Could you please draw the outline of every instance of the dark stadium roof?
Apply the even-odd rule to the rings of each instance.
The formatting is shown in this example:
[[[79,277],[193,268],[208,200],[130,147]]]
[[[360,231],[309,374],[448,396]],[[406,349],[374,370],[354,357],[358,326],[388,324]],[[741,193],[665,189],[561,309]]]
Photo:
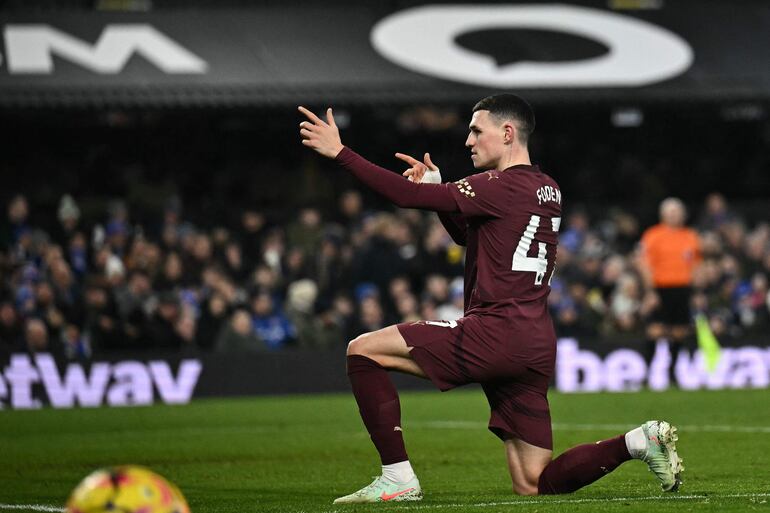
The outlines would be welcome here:
[[[555,103],[731,100],[736,99],[767,100],[770,96],[770,73],[763,46],[756,44],[754,27],[770,24],[770,3],[753,1],[737,11],[728,5],[690,1],[666,3],[662,10],[614,11],[601,2],[566,6],[573,15],[590,15],[598,19],[591,35],[577,36],[569,24],[555,28],[541,30],[515,24],[507,28],[478,26],[458,27],[454,33],[425,31],[425,41],[447,38],[435,57],[435,48],[415,40],[411,48],[391,48],[388,56],[374,41],[374,27],[419,12],[418,2],[361,3],[357,2],[277,2],[149,0],[119,0],[24,2],[14,0],[3,2],[0,19],[6,33],[5,46],[0,45],[0,107],[103,106],[256,106],[320,102],[371,103],[466,102],[502,89],[515,89],[538,101]],[[573,83],[551,80],[554,70],[546,70],[542,81],[499,78],[516,66],[548,64],[560,74],[559,64],[586,64],[610,55],[581,54],[572,42],[581,38],[595,48],[607,47],[601,24],[619,20],[643,26],[684,50],[679,62],[655,77],[623,82],[623,78],[671,53],[666,48],[653,55],[636,40],[624,44],[645,48],[631,57],[607,75],[586,72]],[[169,44],[203,65],[193,71],[163,70]],[[116,34],[126,27],[142,27],[156,43],[137,43],[137,36]],[[121,41],[110,53],[99,46],[107,34]],[[451,62],[453,58],[470,60],[478,69]],[[437,63],[441,69],[427,70],[418,62]],[[485,83],[484,62],[495,63]],[[414,54],[421,54],[422,61],[409,63]],[[494,8],[518,8],[509,2]],[[157,41],[165,41],[166,49],[158,49]],[[7,35],[11,25],[18,37]],[[444,3],[432,10],[448,9]],[[462,12],[452,19],[464,20]]]

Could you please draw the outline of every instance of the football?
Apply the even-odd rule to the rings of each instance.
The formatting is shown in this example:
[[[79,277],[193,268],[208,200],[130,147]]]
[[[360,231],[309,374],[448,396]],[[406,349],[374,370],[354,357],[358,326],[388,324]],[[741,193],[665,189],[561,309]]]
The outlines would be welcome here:
[[[100,513],[104,512],[137,513],[189,513],[189,506],[178,488],[161,476],[146,468],[138,466],[119,466],[95,471],[82,480],[74,490],[69,498],[66,509],[67,513]]]

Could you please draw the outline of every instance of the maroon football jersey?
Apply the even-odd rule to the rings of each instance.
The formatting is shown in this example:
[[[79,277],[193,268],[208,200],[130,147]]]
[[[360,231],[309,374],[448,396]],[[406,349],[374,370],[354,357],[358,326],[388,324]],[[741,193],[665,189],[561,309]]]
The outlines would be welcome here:
[[[510,363],[520,363],[548,377],[552,376],[555,360],[555,334],[546,304],[554,269],[561,210],[561,192],[553,179],[534,166],[520,165],[501,171],[489,171],[470,176],[455,183],[437,184],[418,184],[405,180],[398,174],[376,166],[345,146],[335,159],[364,183],[399,206],[435,210],[454,240],[467,246],[465,274],[465,318],[441,325],[451,330],[462,324],[460,337],[452,343],[456,360],[466,367],[473,364],[493,381],[510,373]],[[463,344],[472,339],[473,352]],[[472,378],[479,382],[489,381],[478,375]]]
[[[555,343],[555,335],[547,304],[551,278],[554,272],[561,215],[561,192],[555,181],[536,166],[518,165],[502,171],[489,171],[473,175],[458,181],[450,188],[466,222],[465,315],[484,314],[508,318],[505,323],[489,322],[491,329],[507,332],[496,334],[504,339],[511,337],[528,339],[516,341],[523,355],[539,370],[550,374]]]

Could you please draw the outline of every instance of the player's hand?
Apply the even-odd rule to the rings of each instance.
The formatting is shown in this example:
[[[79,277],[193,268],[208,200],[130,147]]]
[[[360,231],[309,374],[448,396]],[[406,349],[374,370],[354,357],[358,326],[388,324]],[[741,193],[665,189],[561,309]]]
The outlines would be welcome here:
[[[416,183],[441,183],[441,177],[439,169],[432,161],[427,151],[424,156],[424,163],[410,156],[402,153],[395,153],[396,157],[412,166],[403,173],[402,173],[407,179]]]
[[[326,112],[326,121],[322,120],[311,111],[300,105],[297,109],[309,119],[300,123],[300,133],[303,145],[310,147],[320,154],[329,158],[335,158],[342,151],[343,147],[337,126],[334,119],[332,109],[328,108]]]

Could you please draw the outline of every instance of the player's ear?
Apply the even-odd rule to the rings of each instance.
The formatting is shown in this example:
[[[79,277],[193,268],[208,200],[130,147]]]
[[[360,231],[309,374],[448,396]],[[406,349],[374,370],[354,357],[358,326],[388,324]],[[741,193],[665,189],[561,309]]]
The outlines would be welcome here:
[[[504,144],[511,144],[514,142],[516,135],[516,128],[513,124],[509,122],[505,122],[503,125],[504,135]]]

